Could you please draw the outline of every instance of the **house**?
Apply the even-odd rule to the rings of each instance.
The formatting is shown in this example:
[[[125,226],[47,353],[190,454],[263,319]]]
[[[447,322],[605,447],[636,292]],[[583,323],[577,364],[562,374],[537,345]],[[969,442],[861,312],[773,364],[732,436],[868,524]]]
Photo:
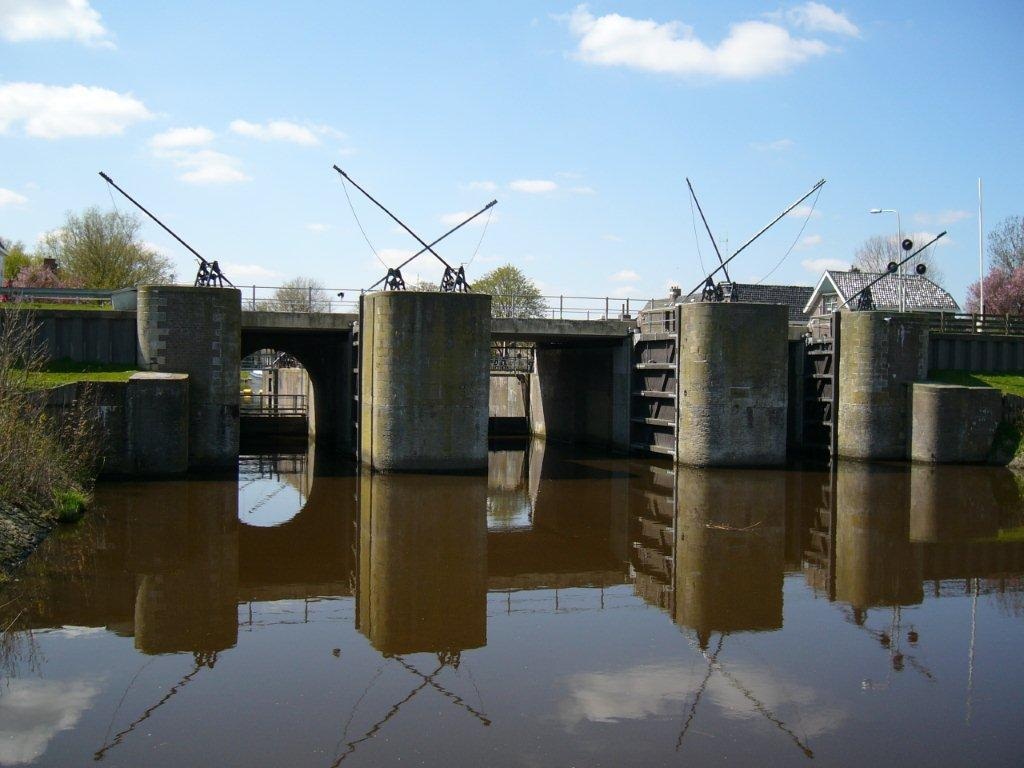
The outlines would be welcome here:
[[[872,304],[876,310],[898,310],[900,306],[900,280],[905,287],[906,311],[951,312],[961,312],[960,307],[949,293],[923,275],[914,274],[878,273],[852,271],[826,270],[817,284],[803,309],[803,315],[810,317],[829,314],[849,300],[850,309],[857,309],[857,300],[850,301],[856,294],[881,276],[870,288]]]

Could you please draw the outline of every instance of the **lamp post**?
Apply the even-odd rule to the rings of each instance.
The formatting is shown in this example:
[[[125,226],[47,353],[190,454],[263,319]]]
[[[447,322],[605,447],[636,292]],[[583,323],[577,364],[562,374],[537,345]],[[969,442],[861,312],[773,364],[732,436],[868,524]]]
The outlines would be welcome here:
[[[874,214],[891,213],[896,215],[897,221],[897,249],[902,241],[902,231],[900,215],[898,210],[894,209],[888,209],[874,208],[869,210],[869,213]],[[905,287],[903,276],[904,274],[904,266],[901,264],[898,275],[899,287],[900,312],[906,312]],[[897,259],[897,261],[902,261],[902,259]]]

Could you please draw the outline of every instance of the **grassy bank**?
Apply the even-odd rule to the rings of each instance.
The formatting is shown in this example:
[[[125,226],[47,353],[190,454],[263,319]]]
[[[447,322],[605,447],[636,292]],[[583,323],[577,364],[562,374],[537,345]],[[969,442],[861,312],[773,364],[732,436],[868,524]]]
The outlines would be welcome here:
[[[18,561],[56,524],[80,517],[90,497],[97,467],[99,424],[88,388],[81,392],[77,403],[57,420],[47,415],[43,398],[33,393],[48,376],[80,381],[84,371],[61,370],[46,372],[36,341],[37,327],[31,312],[0,310],[0,571]],[[120,376],[131,375],[123,370],[115,373]]]
[[[43,364],[39,369],[26,372],[26,386],[32,389],[43,389],[81,381],[88,382],[125,382],[138,370],[133,366],[75,362],[67,360],[62,360]]]
[[[936,382],[969,386],[983,386],[995,388],[1005,393],[1024,396],[1024,374],[960,371],[936,371],[930,373],[929,379]]]

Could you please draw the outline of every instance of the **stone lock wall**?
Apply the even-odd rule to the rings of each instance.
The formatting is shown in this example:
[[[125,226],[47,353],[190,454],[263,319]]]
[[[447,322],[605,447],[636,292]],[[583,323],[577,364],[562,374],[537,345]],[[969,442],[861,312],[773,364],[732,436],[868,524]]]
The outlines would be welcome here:
[[[679,360],[679,396],[677,446],[678,463],[696,466],[733,466],[778,465],[785,462],[786,450],[788,394],[788,309],[783,305],[736,303],[695,303],[681,305]]]
[[[189,374],[189,461],[191,470],[213,470],[233,467],[237,460],[239,440],[239,403],[241,296],[237,289],[171,286],[140,286],[138,290],[138,365],[145,370]]]

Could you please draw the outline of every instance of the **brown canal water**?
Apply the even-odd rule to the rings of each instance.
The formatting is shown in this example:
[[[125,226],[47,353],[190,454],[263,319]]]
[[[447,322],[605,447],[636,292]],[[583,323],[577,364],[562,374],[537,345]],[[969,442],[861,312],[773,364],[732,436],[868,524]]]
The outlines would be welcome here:
[[[219,766],[385,766],[932,765],[1020,765],[1024,759],[1024,504],[1019,479],[1004,469],[841,464],[835,472],[796,467],[781,471],[674,471],[667,464],[590,454],[536,443],[493,449],[487,476],[367,476],[309,453],[242,457],[237,478],[101,484],[87,521],[50,538],[0,597],[0,663],[0,765]]]

